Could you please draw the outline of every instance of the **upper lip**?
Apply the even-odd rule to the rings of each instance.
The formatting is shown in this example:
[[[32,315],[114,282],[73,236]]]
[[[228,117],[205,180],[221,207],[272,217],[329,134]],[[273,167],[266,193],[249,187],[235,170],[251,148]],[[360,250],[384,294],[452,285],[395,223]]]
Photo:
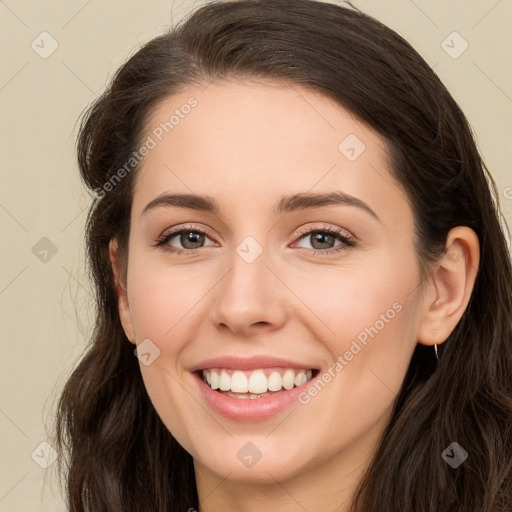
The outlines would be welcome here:
[[[222,356],[201,361],[190,368],[190,372],[213,368],[221,368],[245,370],[249,370],[274,367],[286,367],[296,369],[315,369],[309,364],[305,364],[281,358],[277,358],[272,356],[263,355],[259,355],[248,358],[233,356]]]

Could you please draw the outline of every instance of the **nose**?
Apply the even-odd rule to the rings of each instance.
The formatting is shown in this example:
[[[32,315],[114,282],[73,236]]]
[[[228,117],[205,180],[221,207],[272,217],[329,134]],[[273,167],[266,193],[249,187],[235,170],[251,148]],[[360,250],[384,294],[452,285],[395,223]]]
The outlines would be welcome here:
[[[286,287],[283,283],[283,276],[278,277],[279,272],[269,266],[269,260],[265,251],[250,263],[234,251],[231,267],[216,288],[215,306],[212,308],[214,321],[219,329],[229,330],[234,334],[241,336],[248,336],[255,332],[261,333],[262,329],[272,331],[280,328],[285,322],[289,312],[288,305],[290,292],[286,293]]]

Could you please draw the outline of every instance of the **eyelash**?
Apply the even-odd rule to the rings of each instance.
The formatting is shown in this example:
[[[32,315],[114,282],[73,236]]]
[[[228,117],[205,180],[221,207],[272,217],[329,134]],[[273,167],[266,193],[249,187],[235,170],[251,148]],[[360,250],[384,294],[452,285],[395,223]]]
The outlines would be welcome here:
[[[297,240],[300,240],[314,233],[321,233],[333,236],[343,242],[339,246],[324,250],[300,248],[315,256],[322,255],[328,255],[345,251],[357,245],[355,239],[341,234],[341,229],[334,229],[328,226],[322,226],[324,227],[311,229],[306,228],[299,233]],[[202,234],[208,236],[207,232],[200,229],[186,226],[164,235],[157,240],[153,247],[159,247],[164,251],[173,253],[177,255],[187,254],[188,255],[196,254],[201,249],[176,249],[166,243],[171,239],[182,233],[188,233],[192,232]]]

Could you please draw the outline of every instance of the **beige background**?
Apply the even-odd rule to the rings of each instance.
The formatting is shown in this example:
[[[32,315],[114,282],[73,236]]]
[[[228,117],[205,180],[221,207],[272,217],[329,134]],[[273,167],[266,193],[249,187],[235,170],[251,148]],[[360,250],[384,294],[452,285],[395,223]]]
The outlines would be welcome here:
[[[89,196],[80,186],[74,152],[75,124],[83,109],[102,91],[112,73],[134,48],[162,31],[172,18],[179,18],[200,2],[149,0],[30,1],[0,0],[0,24],[2,64],[0,69],[1,147],[0,219],[2,247],[0,271],[1,340],[0,425],[2,449],[0,479],[0,512],[65,511],[57,485],[51,447],[40,444],[50,440],[44,424],[51,425],[56,396],[87,341],[94,306],[85,274],[83,232]],[[512,79],[510,71],[512,0],[353,0],[355,5],[392,27],[411,42],[437,72],[469,118],[482,153],[497,182],[505,216],[512,222],[512,176],[509,163],[512,159]],[[456,30],[470,46],[455,60],[444,51],[441,43]],[[34,40],[39,52],[51,49],[49,36],[38,36],[46,30],[58,43],[58,49],[45,60],[30,46]],[[39,260],[48,241],[39,242],[45,236],[58,252],[46,254],[47,262]],[[461,39],[448,40],[454,51],[461,50]]]

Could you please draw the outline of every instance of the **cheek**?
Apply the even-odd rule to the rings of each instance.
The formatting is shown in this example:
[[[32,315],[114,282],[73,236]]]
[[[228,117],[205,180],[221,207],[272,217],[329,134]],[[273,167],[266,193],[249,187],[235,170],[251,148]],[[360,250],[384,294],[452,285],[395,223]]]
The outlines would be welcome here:
[[[155,262],[146,262],[142,259],[134,258],[130,263],[131,281],[129,275],[129,301],[131,314],[135,332],[138,340],[148,338],[154,340],[168,343],[174,339],[178,342],[182,337],[174,334],[180,332],[189,321],[189,316],[193,316],[200,300],[205,297],[208,290],[208,284],[205,280],[181,267],[173,267]]]
[[[328,273],[318,273],[315,279],[303,280],[299,293],[308,298],[308,305],[323,325],[329,327],[315,330],[317,334],[328,349],[334,361],[341,356],[336,375],[343,375],[336,384],[347,389],[356,390],[354,406],[361,400],[389,398],[389,388],[397,393],[416,343],[415,333],[418,311],[418,270],[415,263],[414,253],[409,250],[389,252],[373,264],[334,269]]]
[[[206,284],[196,279],[190,279],[191,272],[183,271],[183,268],[164,266],[141,256],[133,256],[130,262],[128,283],[130,311],[138,345],[148,338],[159,348],[158,356],[149,364],[140,363],[140,368],[147,394],[158,414],[169,431],[182,442],[190,453],[194,453],[194,445],[190,441],[190,427],[187,423],[186,411],[190,408],[190,392],[186,391],[187,382],[184,378],[185,372],[180,364],[180,357],[194,334],[193,317],[200,299],[207,290]]]
[[[191,398],[190,391],[186,391],[186,383],[182,381],[179,374],[173,370],[172,356],[163,351],[161,356],[148,366],[141,365],[141,373],[148,396],[156,412],[167,429],[192,456],[197,456],[196,445],[191,439],[195,437],[194,430],[199,427],[190,422]]]
[[[326,268],[319,267],[309,275],[304,272],[289,276],[289,281],[294,283],[294,292],[308,307],[314,314],[314,320],[318,325],[322,324],[327,328],[316,332],[325,339],[337,340],[341,349],[346,341],[355,337],[366,328],[372,326],[378,321],[378,328],[383,321],[393,320],[397,315],[397,309],[402,309],[409,291],[413,290],[416,282],[416,274],[414,268],[408,268],[391,256],[371,265],[350,265]]]

